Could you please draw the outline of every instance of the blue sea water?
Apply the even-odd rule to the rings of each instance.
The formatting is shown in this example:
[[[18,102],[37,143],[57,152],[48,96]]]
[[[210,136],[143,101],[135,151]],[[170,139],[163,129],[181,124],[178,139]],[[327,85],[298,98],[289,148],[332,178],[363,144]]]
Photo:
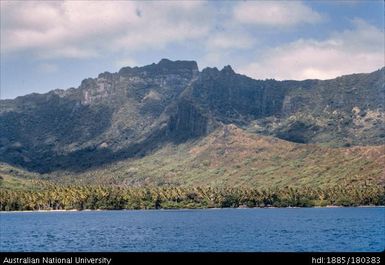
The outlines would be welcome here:
[[[270,209],[217,209],[195,210],[156,210],[134,211],[94,211],[72,212],[14,212],[0,213],[0,251],[121,251],[125,252],[136,251],[243,251],[274,251],[293,251],[297,252],[312,251],[383,251],[385,247],[385,208],[274,208]]]

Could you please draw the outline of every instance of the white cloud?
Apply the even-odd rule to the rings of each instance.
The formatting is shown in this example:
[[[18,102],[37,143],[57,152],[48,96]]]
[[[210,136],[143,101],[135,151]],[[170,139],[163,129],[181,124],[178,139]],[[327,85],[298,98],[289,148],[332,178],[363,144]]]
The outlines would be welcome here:
[[[159,49],[170,43],[194,39],[200,37],[208,32],[208,27],[205,22],[206,9],[203,2],[161,2],[107,1],[66,1],[60,2],[38,1],[22,1],[18,2],[1,2],[1,53],[28,51],[45,58],[62,57],[81,58],[93,57],[106,51],[132,50],[131,51],[149,48]]]
[[[323,18],[321,14],[300,2],[288,1],[257,1],[253,2],[241,2],[234,10],[234,18],[241,23],[256,25],[266,26],[266,25],[270,26],[287,27],[294,26],[301,23],[316,23],[322,21]]]
[[[210,27],[208,20],[209,18],[209,11],[203,2],[193,1],[183,1],[181,2],[163,2],[137,3],[137,9],[140,13],[142,17],[136,24],[132,25],[125,33],[114,39],[111,45],[115,48],[121,49],[140,50],[151,48],[158,49],[164,48],[168,44],[197,39],[201,38],[208,34]]]
[[[85,1],[1,1],[1,54],[21,54],[45,60],[67,58],[87,59],[102,56],[114,59],[123,53],[123,58],[113,62],[118,66],[135,65],[139,55],[151,58],[149,54],[155,50],[169,52],[173,44],[183,44],[187,47],[200,50],[196,54],[199,65],[208,66],[234,64],[236,69],[245,74],[258,78],[297,79],[314,78],[330,78],[346,73],[371,71],[384,65],[383,44],[383,31],[359,19],[353,20],[354,29],[333,33],[325,40],[302,39],[272,48],[261,48],[259,43],[268,43],[270,36],[264,36],[263,32],[274,28],[274,32],[292,32],[285,30],[303,24],[313,24],[323,21],[325,17],[302,2],[286,1],[253,1],[232,3],[215,6],[202,1]],[[247,56],[254,50],[258,50],[262,56],[253,61]],[[187,54],[179,47],[174,51],[178,56]],[[245,60],[250,62],[236,68]]]
[[[320,41],[309,39],[301,39],[291,43],[283,45],[267,50],[261,58],[257,58],[255,61],[237,69],[241,73],[245,74],[258,79],[271,78],[282,79],[324,79],[333,78],[340,75],[361,72],[370,72],[384,66],[384,33],[379,29],[369,24],[362,20],[353,20],[354,29],[341,32],[335,32],[326,40]]]

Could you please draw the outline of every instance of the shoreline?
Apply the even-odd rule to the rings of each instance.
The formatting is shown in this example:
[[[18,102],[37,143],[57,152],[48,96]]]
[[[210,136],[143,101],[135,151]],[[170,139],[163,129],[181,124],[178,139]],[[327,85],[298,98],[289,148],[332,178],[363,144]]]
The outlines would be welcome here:
[[[81,210],[75,209],[63,210],[65,209],[53,210],[34,210],[12,211],[0,211],[0,215],[2,213],[46,213],[53,212],[51,213],[57,212],[55,213],[64,212],[87,212],[110,211],[174,211],[197,210],[212,210],[235,209],[298,209],[325,208],[329,209],[338,208],[385,208],[385,205],[370,205],[348,206],[340,206],[329,205],[325,206],[321,206],[301,207],[245,207],[234,207],[212,208],[186,208],[164,209],[165,208],[159,209],[87,209]]]

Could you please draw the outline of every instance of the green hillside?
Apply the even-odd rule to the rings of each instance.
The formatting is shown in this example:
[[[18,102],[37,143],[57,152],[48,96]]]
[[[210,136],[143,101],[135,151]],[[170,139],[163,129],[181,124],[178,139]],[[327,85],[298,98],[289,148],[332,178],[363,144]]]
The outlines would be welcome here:
[[[257,80],[235,73],[231,67],[199,69],[195,61],[171,61],[163,58],[159,63],[140,67],[125,67],[115,73],[102,73],[96,78],[86,78],[77,89],[55,90],[45,94],[31,94],[11,100],[0,100],[0,205],[2,210],[49,209],[123,209],[200,207],[272,206],[357,205],[384,205],[385,166],[385,67],[371,73],[347,75],[328,80],[279,81],[270,79]]]
[[[238,187],[245,186],[259,188],[269,188],[290,186],[295,187],[328,187],[336,185],[346,186],[359,184],[372,183],[383,185],[385,181],[385,168],[381,165],[385,164],[385,146],[334,148],[312,145],[298,144],[271,137],[252,134],[240,129],[233,125],[228,125],[219,128],[205,138],[177,145],[171,144],[157,151],[142,158],[130,159],[104,167],[89,170],[75,175],[61,172],[52,175],[51,179],[60,183],[95,184],[125,186],[185,186]]]

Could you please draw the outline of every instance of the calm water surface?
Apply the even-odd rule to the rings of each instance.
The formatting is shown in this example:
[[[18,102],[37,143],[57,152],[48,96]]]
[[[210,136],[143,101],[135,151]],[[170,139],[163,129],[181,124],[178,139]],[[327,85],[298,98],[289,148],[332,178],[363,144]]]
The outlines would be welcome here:
[[[191,210],[121,211],[55,212],[42,212],[0,213],[0,251],[7,251],[382,251],[385,247],[385,208],[296,208],[292,209],[225,209]]]

